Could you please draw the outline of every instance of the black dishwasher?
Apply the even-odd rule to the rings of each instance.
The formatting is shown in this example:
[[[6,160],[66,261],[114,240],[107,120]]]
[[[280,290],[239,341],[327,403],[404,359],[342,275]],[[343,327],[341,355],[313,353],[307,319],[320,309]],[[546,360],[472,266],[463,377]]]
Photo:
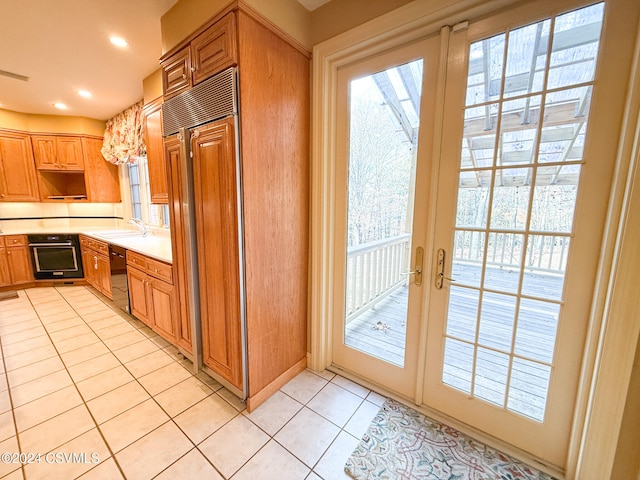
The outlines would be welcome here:
[[[126,249],[116,245],[110,244],[109,247],[110,269],[113,300],[114,304],[119,308],[129,313],[129,302],[127,278],[126,265]]]

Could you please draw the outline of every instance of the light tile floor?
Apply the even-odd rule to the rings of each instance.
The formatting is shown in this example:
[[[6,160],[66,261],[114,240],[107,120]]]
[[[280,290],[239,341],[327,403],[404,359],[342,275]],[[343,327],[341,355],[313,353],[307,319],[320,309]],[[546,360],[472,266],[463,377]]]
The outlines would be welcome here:
[[[12,460],[32,460],[24,465],[0,461],[0,478],[13,480],[22,479],[188,479],[344,479],[343,465],[385,398],[329,371],[318,374],[305,370],[249,415],[237,398],[205,374],[192,375],[190,362],[181,358],[176,349],[137,320],[115,310],[84,286],[20,290],[18,299],[0,301],[0,452],[14,453]],[[35,453],[40,453],[40,463],[35,462]]]

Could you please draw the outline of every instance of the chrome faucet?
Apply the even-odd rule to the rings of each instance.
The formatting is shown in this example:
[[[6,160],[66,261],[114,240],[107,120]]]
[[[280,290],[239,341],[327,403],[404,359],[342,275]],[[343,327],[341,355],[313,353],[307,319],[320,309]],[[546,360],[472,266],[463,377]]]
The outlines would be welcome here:
[[[141,220],[136,218],[132,218],[129,222],[130,223],[138,226],[139,227],[141,232],[142,232],[142,236],[147,236],[148,233],[145,225]]]

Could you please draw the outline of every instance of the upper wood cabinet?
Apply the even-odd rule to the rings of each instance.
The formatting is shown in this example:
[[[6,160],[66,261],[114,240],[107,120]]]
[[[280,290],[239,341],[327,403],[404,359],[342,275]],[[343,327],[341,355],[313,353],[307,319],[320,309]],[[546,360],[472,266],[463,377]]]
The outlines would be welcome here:
[[[217,73],[229,67],[237,64],[237,49],[236,16],[233,10],[200,33],[182,48],[170,56],[161,60],[164,98],[168,99],[186,90]]]
[[[149,183],[151,203],[156,204],[168,204],[167,183],[167,175],[166,162],[164,156],[162,113],[161,107],[162,103],[162,99],[160,98],[145,106],[143,113],[144,131],[148,165]]]
[[[27,201],[40,201],[36,172],[29,135],[18,132],[0,131],[0,201],[22,202]]]
[[[84,160],[81,137],[77,137],[56,135],[33,135],[31,139],[37,167],[40,170],[84,171]]]
[[[107,202],[116,203],[121,201],[121,197],[118,170],[117,166],[106,161],[101,152],[103,141],[102,137],[82,137],[82,142],[85,161],[85,181],[87,194],[89,202]]]
[[[231,12],[224,17],[195,38],[190,44],[192,68],[192,83],[195,85],[215,74],[237,63],[236,20],[235,13]]]
[[[192,84],[190,68],[191,68],[190,53],[189,47],[187,46],[162,62],[161,61],[162,69],[163,92],[165,98],[169,98],[183,92],[190,88]]]

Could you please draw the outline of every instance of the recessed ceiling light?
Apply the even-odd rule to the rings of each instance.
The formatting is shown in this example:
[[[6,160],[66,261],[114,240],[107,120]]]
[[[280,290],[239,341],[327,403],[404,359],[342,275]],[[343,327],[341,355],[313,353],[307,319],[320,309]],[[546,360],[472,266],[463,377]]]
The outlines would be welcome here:
[[[62,110],[66,110],[67,108],[67,107],[64,103],[58,102],[57,102],[53,104],[55,108],[61,109]]]
[[[127,47],[128,45],[127,41],[120,37],[113,36],[109,39],[112,44],[113,44],[118,47],[123,48]]]
[[[93,96],[92,95],[89,91],[83,90],[79,90],[78,93],[81,96],[85,98],[89,98]]]

